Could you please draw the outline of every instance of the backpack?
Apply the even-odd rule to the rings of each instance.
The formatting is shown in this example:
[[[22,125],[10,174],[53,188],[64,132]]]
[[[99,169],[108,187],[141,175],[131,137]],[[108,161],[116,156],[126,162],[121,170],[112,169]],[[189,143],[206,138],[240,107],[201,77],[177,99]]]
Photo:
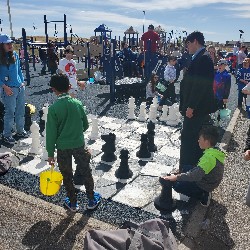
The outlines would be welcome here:
[[[8,171],[12,164],[12,162],[10,154],[6,153],[0,153],[0,176],[1,176],[5,175]]]
[[[176,241],[167,221],[157,218],[156,219],[152,219],[138,225],[138,224],[131,222],[125,222],[122,228],[113,231],[93,230],[88,231],[85,237],[84,242],[84,249],[87,250],[176,250],[178,249]]]

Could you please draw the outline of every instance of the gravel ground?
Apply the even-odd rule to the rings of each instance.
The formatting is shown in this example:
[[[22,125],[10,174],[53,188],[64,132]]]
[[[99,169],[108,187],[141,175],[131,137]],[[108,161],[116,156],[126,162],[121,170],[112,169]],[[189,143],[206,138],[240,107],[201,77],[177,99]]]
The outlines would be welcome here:
[[[250,208],[245,205],[245,200],[248,187],[250,180],[249,162],[245,162],[243,159],[243,151],[245,144],[246,136],[246,132],[248,129],[250,124],[250,120],[245,117],[245,112],[242,112],[239,116],[235,127],[233,133],[228,149],[225,168],[224,178],[220,186],[213,193],[213,201],[207,212],[207,218],[210,223],[206,230],[202,231],[197,241],[198,245],[197,249],[207,250],[214,249],[221,249],[219,250],[229,249],[246,250],[250,249]]]

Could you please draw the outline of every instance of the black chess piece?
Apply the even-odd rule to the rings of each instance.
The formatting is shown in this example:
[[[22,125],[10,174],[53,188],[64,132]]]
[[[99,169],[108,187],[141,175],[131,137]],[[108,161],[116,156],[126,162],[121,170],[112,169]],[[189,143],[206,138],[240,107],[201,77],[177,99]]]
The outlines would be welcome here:
[[[155,152],[157,151],[157,147],[154,142],[155,130],[154,132],[155,126],[155,124],[151,121],[149,121],[147,125],[147,129],[148,129],[147,133],[148,137],[148,150],[151,152]]]
[[[116,170],[115,175],[117,178],[122,179],[128,179],[132,177],[133,176],[133,172],[129,169],[128,161],[129,157],[129,151],[126,149],[122,149],[120,153],[120,157],[119,157],[121,160],[119,168]]]
[[[116,135],[112,133],[110,133],[106,135],[101,135],[101,139],[105,141],[105,143],[102,147],[103,154],[101,158],[102,161],[108,162],[112,162],[116,160],[117,158],[115,154],[114,153],[116,150],[115,143]]]
[[[157,197],[156,197],[154,201],[154,205],[156,209],[162,211],[171,212],[175,210],[176,208],[176,201],[172,199],[172,185],[171,181],[163,179],[160,176],[159,181],[162,186],[161,194]]]
[[[148,149],[148,138],[147,134],[141,134],[141,143],[139,151],[137,151],[136,156],[140,158],[150,158],[151,156],[151,154],[149,150]]]

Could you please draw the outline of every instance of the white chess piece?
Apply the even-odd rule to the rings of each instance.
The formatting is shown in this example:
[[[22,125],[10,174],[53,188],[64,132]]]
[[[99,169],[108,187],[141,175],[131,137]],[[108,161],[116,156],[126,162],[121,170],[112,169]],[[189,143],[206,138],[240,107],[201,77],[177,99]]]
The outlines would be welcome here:
[[[167,121],[168,117],[168,111],[169,107],[167,105],[163,105],[162,112],[163,110],[161,117],[160,116],[160,121],[165,121],[163,122]]]
[[[43,115],[41,119],[45,121],[45,128],[43,132],[43,136],[45,137],[46,133],[46,127],[47,119],[49,104],[47,103],[45,103],[43,109],[42,107]]]
[[[42,108],[43,112],[42,120],[46,121],[45,122],[45,127],[43,133],[43,152],[41,158],[42,159],[47,160],[48,158],[48,153],[45,146],[46,144],[46,129],[47,117],[49,105],[48,103],[45,103],[44,107]]]
[[[179,112],[179,108],[177,104],[175,102],[173,105],[169,107],[169,116],[167,118],[166,122],[168,125],[172,125],[174,126],[178,125],[178,124],[180,121],[181,114]]]
[[[157,121],[157,118],[156,120],[157,116],[157,106],[156,106],[152,104],[150,106],[148,119],[154,123],[158,122]]]
[[[143,122],[147,120],[146,109],[146,102],[142,102],[140,106],[140,113],[138,117],[138,120]]]
[[[136,117],[134,113],[135,107],[135,99],[134,97],[130,97],[129,99],[128,110],[128,120],[132,120],[136,119]]]
[[[42,152],[42,148],[40,143],[40,139],[39,126],[34,120],[30,128],[31,132],[31,136],[32,140],[31,147],[29,153],[34,154],[41,154]]]
[[[92,129],[89,139],[93,140],[97,140],[95,139],[99,138],[98,131],[98,122],[97,118],[92,118]]]
[[[152,103],[154,106],[158,107],[158,97],[156,96],[154,96]]]

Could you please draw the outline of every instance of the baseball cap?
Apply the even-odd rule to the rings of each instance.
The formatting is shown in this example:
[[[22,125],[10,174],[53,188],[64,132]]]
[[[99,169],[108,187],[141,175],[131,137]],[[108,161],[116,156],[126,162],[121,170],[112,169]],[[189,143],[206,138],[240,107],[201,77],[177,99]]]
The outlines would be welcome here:
[[[4,44],[8,43],[12,43],[14,41],[12,40],[11,39],[8,35],[4,34],[0,34],[0,43],[4,43]]]
[[[224,59],[220,59],[217,64],[218,65],[223,65],[221,64],[227,65],[227,60]]]
[[[154,27],[151,23],[148,27],[148,29],[154,29]]]

